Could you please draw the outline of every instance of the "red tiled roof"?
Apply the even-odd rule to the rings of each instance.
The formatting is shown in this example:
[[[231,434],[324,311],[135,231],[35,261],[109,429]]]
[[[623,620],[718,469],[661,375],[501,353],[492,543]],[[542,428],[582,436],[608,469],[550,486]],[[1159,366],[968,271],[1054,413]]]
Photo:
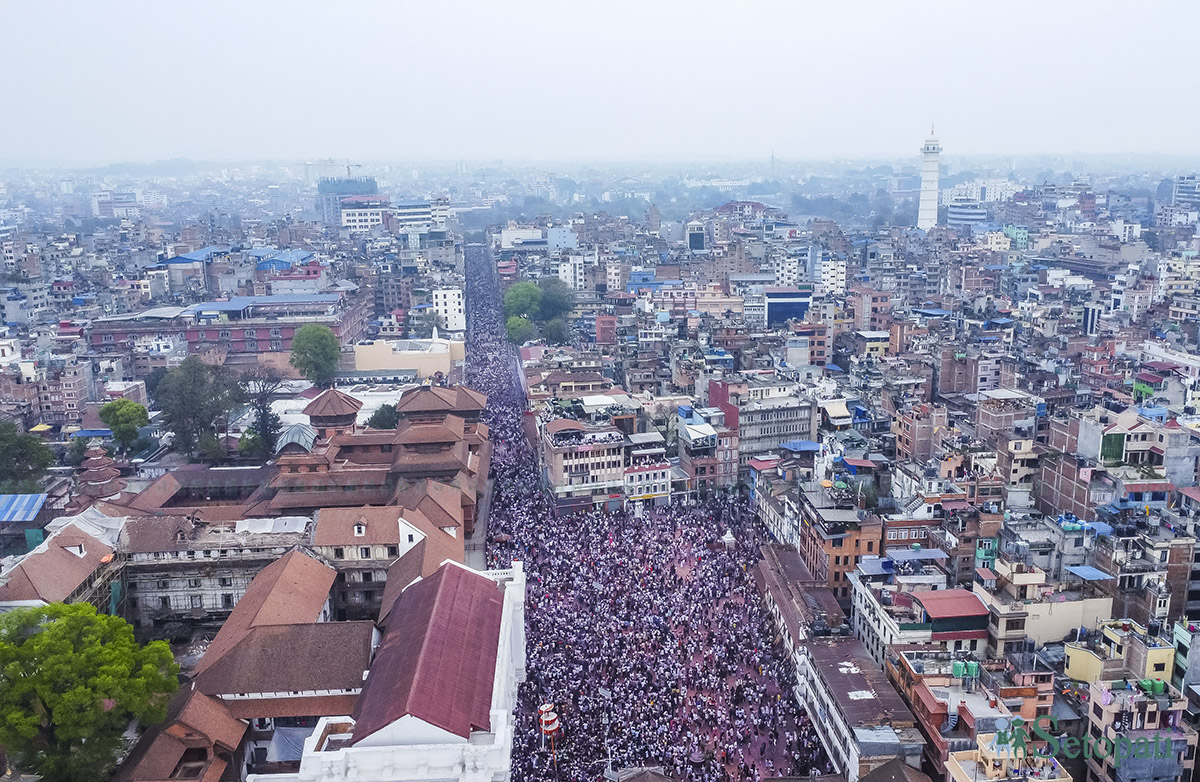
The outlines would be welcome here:
[[[876,467],[875,463],[869,460],[843,457],[843,461],[848,465],[857,467],[874,468]]]
[[[220,657],[196,678],[197,686],[207,694],[218,695],[359,689],[362,685],[364,673],[370,666],[374,623],[369,621],[322,622],[259,626],[254,628],[233,648]]]
[[[422,480],[403,490],[396,497],[395,503],[406,509],[418,510],[435,528],[463,527],[462,508],[462,491],[457,487],[437,481],[429,480]],[[404,512],[406,519],[409,514]]]
[[[117,782],[158,782],[172,778],[180,766],[188,749],[205,749],[207,767],[192,779],[219,779],[227,765],[214,751],[219,748],[227,753],[237,749],[248,725],[229,713],[222,701],[201,694],[194,687],[180,690],[170,701],[166,722],[149,729],[139,740],[132,751],[112,777]]]
[[[386,625],[393,609],[407,586],[417,579],[431,576],[448,560],[462,564],[465,560],[464,538],[460,535],[454,536],[440,530],[420,512],[408,512],[405,517],[408,522],[422,531],[426,537],[389,566],[380,608],[378,620],[381,625]]]
[[[932,619],[941,619],[988,615],[988,609],[973,592],[962,589],[947,589],[945,590],[921,591],[912,593],[913,599],[919,602]]]
[[[358,696],[353,694],[340,695],[241,699],[232,699],[224,702],[231,715],[239,719],[334,716],[342,716],[350,713],[354,710]]]
[[[464,386],[460,385],[452,387],[432,386],[423,386],[406,391],[396,404],[397,412],[401,414],[424,412],[452,412],[457,410],[466,411],[482,410],[486,407],[487,399],[486,395]]]
[[[312,543],[316,546],[387,545],[398,545],[400,541],[399,519],[404,511],[397,507],[341,507],[335,508],[323,508],[317,511]],[[362,537],[354,535],[354,529],[360,523],[364,528]]]
[[[447,415],[441,423],[416,423],[412,421],[402,421],[394,434],[394,442],[398,444],[417,444],[455,442],[463,439],[465,430],[465,422],[463,418],[455,415]]]
[[[458,565],[446,564],[431,576],[408,586],[401,595],[394,610],[398,618],[388,627],[354,712],[354,744],[407,715],[467,739],[474,730],[490,730],[490,710],[503,607],[502,594],[494,581]]]
[[[1124,485],[1126,493],[1139,492],[1168,492],[1174,490],[1175,487],[1170,482],[1148,482],[1126,481]]]
[[[331,388],[321,394],[304,408],[303,414],[310,417],[339,417],[356,414],[362,406],[362,402],[349,395],[335,389]]]
[[[336,575],[334,570],[299,550],[292,550],[259,572],[247,588],[195,667],[197,677],[247,637],[254,628],[260,626],[315,622],[323,610]]]
[[[41,601],[47,603],[64,601],[101,567],[103,558],[114,553],[111,548],[71,524],[49,537],[9,571],[7,581],[0,586],[0,602],[15,601]]]

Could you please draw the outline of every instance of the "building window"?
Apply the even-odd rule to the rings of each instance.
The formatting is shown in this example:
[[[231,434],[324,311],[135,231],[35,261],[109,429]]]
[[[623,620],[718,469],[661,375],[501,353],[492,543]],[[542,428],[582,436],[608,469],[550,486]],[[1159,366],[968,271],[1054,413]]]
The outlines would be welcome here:
[[[190,606],[194,609],[198,609],[203,607],[202,598],[200,595],[190,595]]]
[[[224,593],[222,596],[222,606],[225,608],[232,608],[234,605],[234,598],[232,594],[228,593]]]
[[[201,579],[197,578],[193,578],[188,580],[188,588],[199,588],[201,585]]]
[[[354,536],[359,537],[365,536],[366,526],[360,523],[354,525]]]
[[[398,556],[398,546],[387,546],[388,557],[393,557]]]
[[[371,547],[360,547],[359,552],[360,558],[365,559],[370,559],[372,555],[371,554]]]
[[[334,559],[344,559],[344,549],[340,547],[336,547],[334,550]]]

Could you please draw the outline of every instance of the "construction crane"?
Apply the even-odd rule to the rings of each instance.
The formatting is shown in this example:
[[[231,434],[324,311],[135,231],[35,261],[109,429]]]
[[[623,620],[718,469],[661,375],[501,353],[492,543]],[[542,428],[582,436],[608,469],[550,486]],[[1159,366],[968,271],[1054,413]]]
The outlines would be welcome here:
[[[352,178],[351,168],[360,168],[363,166],[360,164],[351,164],[349,159],[347,159],[346,164],[346,178],[348,179]]]

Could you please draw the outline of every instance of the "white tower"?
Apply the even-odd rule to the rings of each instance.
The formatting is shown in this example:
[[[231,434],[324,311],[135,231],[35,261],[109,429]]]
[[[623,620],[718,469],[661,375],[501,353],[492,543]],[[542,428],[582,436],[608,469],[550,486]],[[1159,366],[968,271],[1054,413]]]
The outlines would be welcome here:
[[[939,198],[939,154],[942,150],[938,140],[933,134],[933,127],[921,150],[922,154],[921,183],[917,228],[927,231],[937,225]]]

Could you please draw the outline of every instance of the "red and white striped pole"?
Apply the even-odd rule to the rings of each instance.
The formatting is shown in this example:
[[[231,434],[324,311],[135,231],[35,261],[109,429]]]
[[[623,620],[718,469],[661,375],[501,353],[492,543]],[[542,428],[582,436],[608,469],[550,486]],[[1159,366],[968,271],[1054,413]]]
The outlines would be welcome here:
[[[559,730],[561,726],[557,715],[553,710],[553,704],[545,704],[539,711],[539,718],[541,730],[543,737],[543,749],[545,737],[548,735],[551,741],[552,760],[557,772],[557,764],[555,740],[555,735]]]

